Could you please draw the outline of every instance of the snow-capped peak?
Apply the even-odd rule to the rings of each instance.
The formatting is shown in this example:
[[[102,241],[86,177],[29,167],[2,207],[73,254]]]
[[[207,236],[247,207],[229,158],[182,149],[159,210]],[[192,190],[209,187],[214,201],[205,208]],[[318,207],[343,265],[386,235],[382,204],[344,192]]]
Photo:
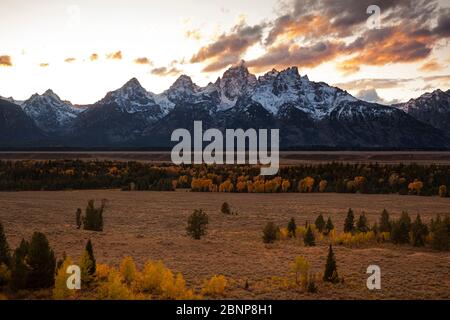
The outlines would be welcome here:
[[[156,116],[162,112],[157,103],[155,102],[154,95],[141,86],[140,82],[136,78],[132,78],[117,90],[109,92],[103,99],[98,102],[100,104],[109,104],[113,103],[117,105],[122,112],[130,113],[147,112],[154,114],[151,116]]]
[[[252,96],[253,100],[261,104],[265,109],[276,115],[283,105],[290,104],[302,111],[309,114],[313,119],[320,119],[331,112],[341,101],[356,101],[354,97],[344,91],[330,86],[324,83],[318,83],[310,81],[307,76],[300,76],[297,67],[291,67],[279,72],[274,69],[258,78],[258,84]]]
[[[240,96],[250,96],[253,92],[257,83],[257,79],[255,75],[251,74],[246,66],[245,61],[242,60],[238,65],[230,67],[229,69],[225,71],[222,78],[218,78],[215,84],[218,89],[220,93],[220,103],[219,108],[223,110],[232,107]]]
[[[54,131],[66,126],[82,112],[86,108],[80,107],[75,107],[68,101],[64,101],[50,89],[49,89],[42,94],[43,95],[34,94],[21,105],[23,109],[30,117],[34,119],[39,128],[45,131]]]

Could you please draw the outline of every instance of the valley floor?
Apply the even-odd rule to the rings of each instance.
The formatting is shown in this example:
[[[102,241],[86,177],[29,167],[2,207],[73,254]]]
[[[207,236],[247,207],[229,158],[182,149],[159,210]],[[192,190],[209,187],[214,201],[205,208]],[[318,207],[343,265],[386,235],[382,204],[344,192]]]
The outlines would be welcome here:
[[[29,238],[33,231],[43,231],[48,237],[51,245],[59,258],[63,252],[78,260],[88,238],[92,239],[97,263],[106,263],[118,266],[123,257],[131,255],[140,267],[148,259],[161,260],[173,271],[182,272],[191,287],[200,288],[204,279],[216,274],[224,274],[230,281],[230,286],[226,291],[225,298],[236,299],[450,299],[450,254],[446,252],[437,252],[427,248],[417,248],[387,244],[374,244],[356,248],[334,246],[339,275],[344,277],[344,283],[333,285],[318,282],[319,292],[315,294],[308,294],[299,289],[283,285],[283,278],[291,278],[290,265],[296,256],[302,255],[309,261],[314,272],[321,274],[324,270],[328,244],[325,240],[314,247],[304,247],[300,240],[281,240],[272,245],[265,245],[262,241],[262,229],[269,220],[284,227],[293,216],[299,226],[308,221],[313,223],[318,214],[331,217],[337,229],[341,231],[348,208],[353,208],[356,216],[365,210],[370,226],[379,219],[381,211],[385,208],[391,213],[391,217],[397,217],[406,209],[414,220],[418,212],[427,224],[432,217],[450,213],[450,198],[384,195],[340,194],[253,194],[195,193],[182,190],[175,192],[124,192],[116,190],[90,190],[85,191],[27,192],[0,192],[0,220],[3,224],[11,247],[15,248],[23,237]],[[105,232],[92,232],[75,229],[75,212],[77,208],[85,208],[89,199],[108,199],[105,215]],[[193,240],[186,235],[185,229],[187,218],[195,208],[203,208],[210,218],[207,236],[201,240]],[[366,268],[373,263],[381,267],[382,290],[369,291],[366,286]],[[225,200],[239,215],[227,216],[220,213],[220,207]],[[249,289],[243,288],[247,279],[249,284]]]

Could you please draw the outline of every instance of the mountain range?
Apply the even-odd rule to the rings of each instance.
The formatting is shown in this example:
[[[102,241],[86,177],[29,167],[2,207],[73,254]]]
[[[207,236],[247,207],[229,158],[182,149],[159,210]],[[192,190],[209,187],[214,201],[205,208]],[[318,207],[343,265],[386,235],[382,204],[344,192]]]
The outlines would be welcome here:
[[[307,76],[301,76],[295,66],[281,71],[273,70],[259,77],[250,73],[243,62],[229,69],[213,83],[203,87],[196,85],[189,76],[182,75],[164,92],[157,94],[146,91],[134,77],[120,88],[110,92],[101,100],[91,105],[79,106],[62,100],[50,89],[41,95],[35,94],[25,101],[16,101],[11,98],[0,98],[0,148],[19,147],[146,148],[166,148],[174,145],[170,140],[171,132],[178,128],[192,129],[194,120],[202,120],[204,129],[217,128],[221,130],[228,128],[279,128],[281,148],[331,147],[336,148],[388,148],[407,149],[450,148],[450,91],[436,90],[404,103],[388,106],[362,101],[345,91],[322,82],[311,82]]]

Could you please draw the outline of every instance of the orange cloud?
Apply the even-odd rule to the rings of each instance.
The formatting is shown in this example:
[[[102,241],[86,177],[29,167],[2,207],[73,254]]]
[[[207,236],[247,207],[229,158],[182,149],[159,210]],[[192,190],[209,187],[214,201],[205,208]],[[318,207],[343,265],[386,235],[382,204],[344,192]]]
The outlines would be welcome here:
[[[4,55],[0,56],[0,67],[11,67],[13,65],[12,62],[11,56],[7,55]]]
[[[122,53],[121,51],[117,51],[117,52],[110,53],[106,55],[107,59],[116,60],[122,60]]]
[[[134,63],[144,65],[152,65],[153,63],[146,57],[139,57],[134,60]]]
[[[67,63],[71,63],[76,61],[76,58],[70,57],[68,59],[67,57],[64,61]]]
[[[418,70],[423,71],[425,72],[442,70],[443,68],[443,66],[439,64],[436,60],[437,59],[433,59],[423,64]]]
[[[151,70],[151,74],[158,76],[175,76],[181,74],[181,71],[178,69],[174,67],[170,68],[164,67],[158,67],[160,68],[155,68]]]
[[[185,33],[186,38],[190,39],[199,40],[202,38],[200,31],[197,29],[193,29],[191,30],[187,30]]]
[[[343,51],[345,47],[344,43],[340,42],[322,41],[324,42],[318,42],[310,46],[302,46],[295,44],[280,45],[275,47],[270,47],[264,55],[258,58],[248,62],[248,66],[255,72],[261,72],[266,70],[269,68],[276,68],[283,69],[295,65],[306,67],[314,67],[320,64],[333,59],[339,55]]]
[[[221,70],[231,64],[237,63],[240,59],[240,56],[248,50],[253,45],[261,41],[264,25],[247,26],[244,21],[234,27],[230,33],[221,35],[212,43],[203,47],[191,58],[190,62],[192,63],[207,62],[207,66],[202,70],[205,72],[209,72]]]
[[[98,54],[94,53],[92,54],[91,54],[89,59],[92,61],[94,61],[98,60],[99,57]]]

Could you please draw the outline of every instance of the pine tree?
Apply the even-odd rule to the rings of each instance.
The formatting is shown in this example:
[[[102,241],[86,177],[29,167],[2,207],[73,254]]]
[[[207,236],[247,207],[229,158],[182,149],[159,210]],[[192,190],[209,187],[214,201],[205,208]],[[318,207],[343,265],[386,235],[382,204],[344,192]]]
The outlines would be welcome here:
[[[32,236],[27,256],[26,261],[30,268],[27,280],[27,287],[32,289],[41,288],[48,288],[53,286],[55,279],[56,261],[53,250],[50,248],[49,243],[45,235],[39,232],[35,232]]]
[[[422,222],[419,214],[418,214],[413,224],[411,225],[412,241],[413,246],[417,246],[416,247],[425,245],[425,239],[428,234],[428,230],[427,226],[423,223]]]
[[[391,239],[393,243],[402,244],[409,243],[409,233],[411,229],[411,221],[409,216],[407,212],[402,212],[402,214],[399,220],[395,221],[392,222],[391,229]]]
[[[76,223],[77,229],[80,229],[82,224],[82,219],[81,214],[82,216],[82,211],[79,207],[76,212]]]
[[[330,244],[324,273],[323,280],[327,282],[338,283],[339,279],[337,271],[337,267],[334,253],[332,249],[332,245]]]
[[[266,243],[273,243],[277,239],[278,233],[278,227],[272,222],[268,222],[264,228],[263,231],[263,242]]]
[[[287,230],[288,230],[289,237],[296,237],[296,231],[297,227],[294,218],[291,218],[287,226]]]
[[[315,237],[313,232],[311,228],[312,227],[308,225],[307,230],[304,236],[304,242],[305,246],[315,246]]]
[[[331,231],[332,230],[334,229],[334,224],[333,224],[331,219],[330,216],[327,220],[327,222],[325,226],[325,234],[328,235]]]
[[[99,208],[95,208],[94,204],[94,200],[90,200],[86,209],[85,215],[83,219],[83,227],[85,230],[98,231],[103,231],[103,213],[105,206],[106,201],[102,199],[102,203]]]
[[[6,266],[10,266],[11,261],[11,257],[10,250],[6,237],[2,223],[0,221],[0,265],[5,264]]]
[[[323,232],[326,224],[322,214],[321,214],[316,218],[315,223],[315,225],[317,229],[319,232]]]
[[[381,214],[379,225],[379,232],[391,232],[391,224],[389,218],[389,214],[387,210],[385,209],[384,209]]]
[[[360,232],[364,233],[369,231],[369,228],[367,224],[367,219],[364,213],[364,211],[360,216],[356,227],[358,232]]]
[[[84,251],[80,261],[81,276],[83,283],[87,283],[91,282],[96,272],[96,261],[91,240],[89,239],[87,243]]]
[[[207,226],[209,222],[209,219],[207,214],[201,209],[196,209],[191,215],[188,219],[188,224],[186,229],[187,231],[188,236],[189,235],[194,239],[199,239],[207,233]]]
[[[433,234],[432,241],[432,245],[433,249],[442,251],[446,251],[450,250],[450,236],[449,232],[448,227],[445,222],[441,220],[440,216],[438,216],[437,220],[433,222],[432,229]]]
[[[354,214],[352,209],[350,208],[348,211],[348,213],[344,223],[344,232],[353,232],[354,230]]]
[[[29,243],[23,238],[20,245],[15,249],[12,260],[12,266],[11,285],[11,289],[16,290],[25,289],[27,286],[27,280],[30,269],[25,261],[29,250]]]

